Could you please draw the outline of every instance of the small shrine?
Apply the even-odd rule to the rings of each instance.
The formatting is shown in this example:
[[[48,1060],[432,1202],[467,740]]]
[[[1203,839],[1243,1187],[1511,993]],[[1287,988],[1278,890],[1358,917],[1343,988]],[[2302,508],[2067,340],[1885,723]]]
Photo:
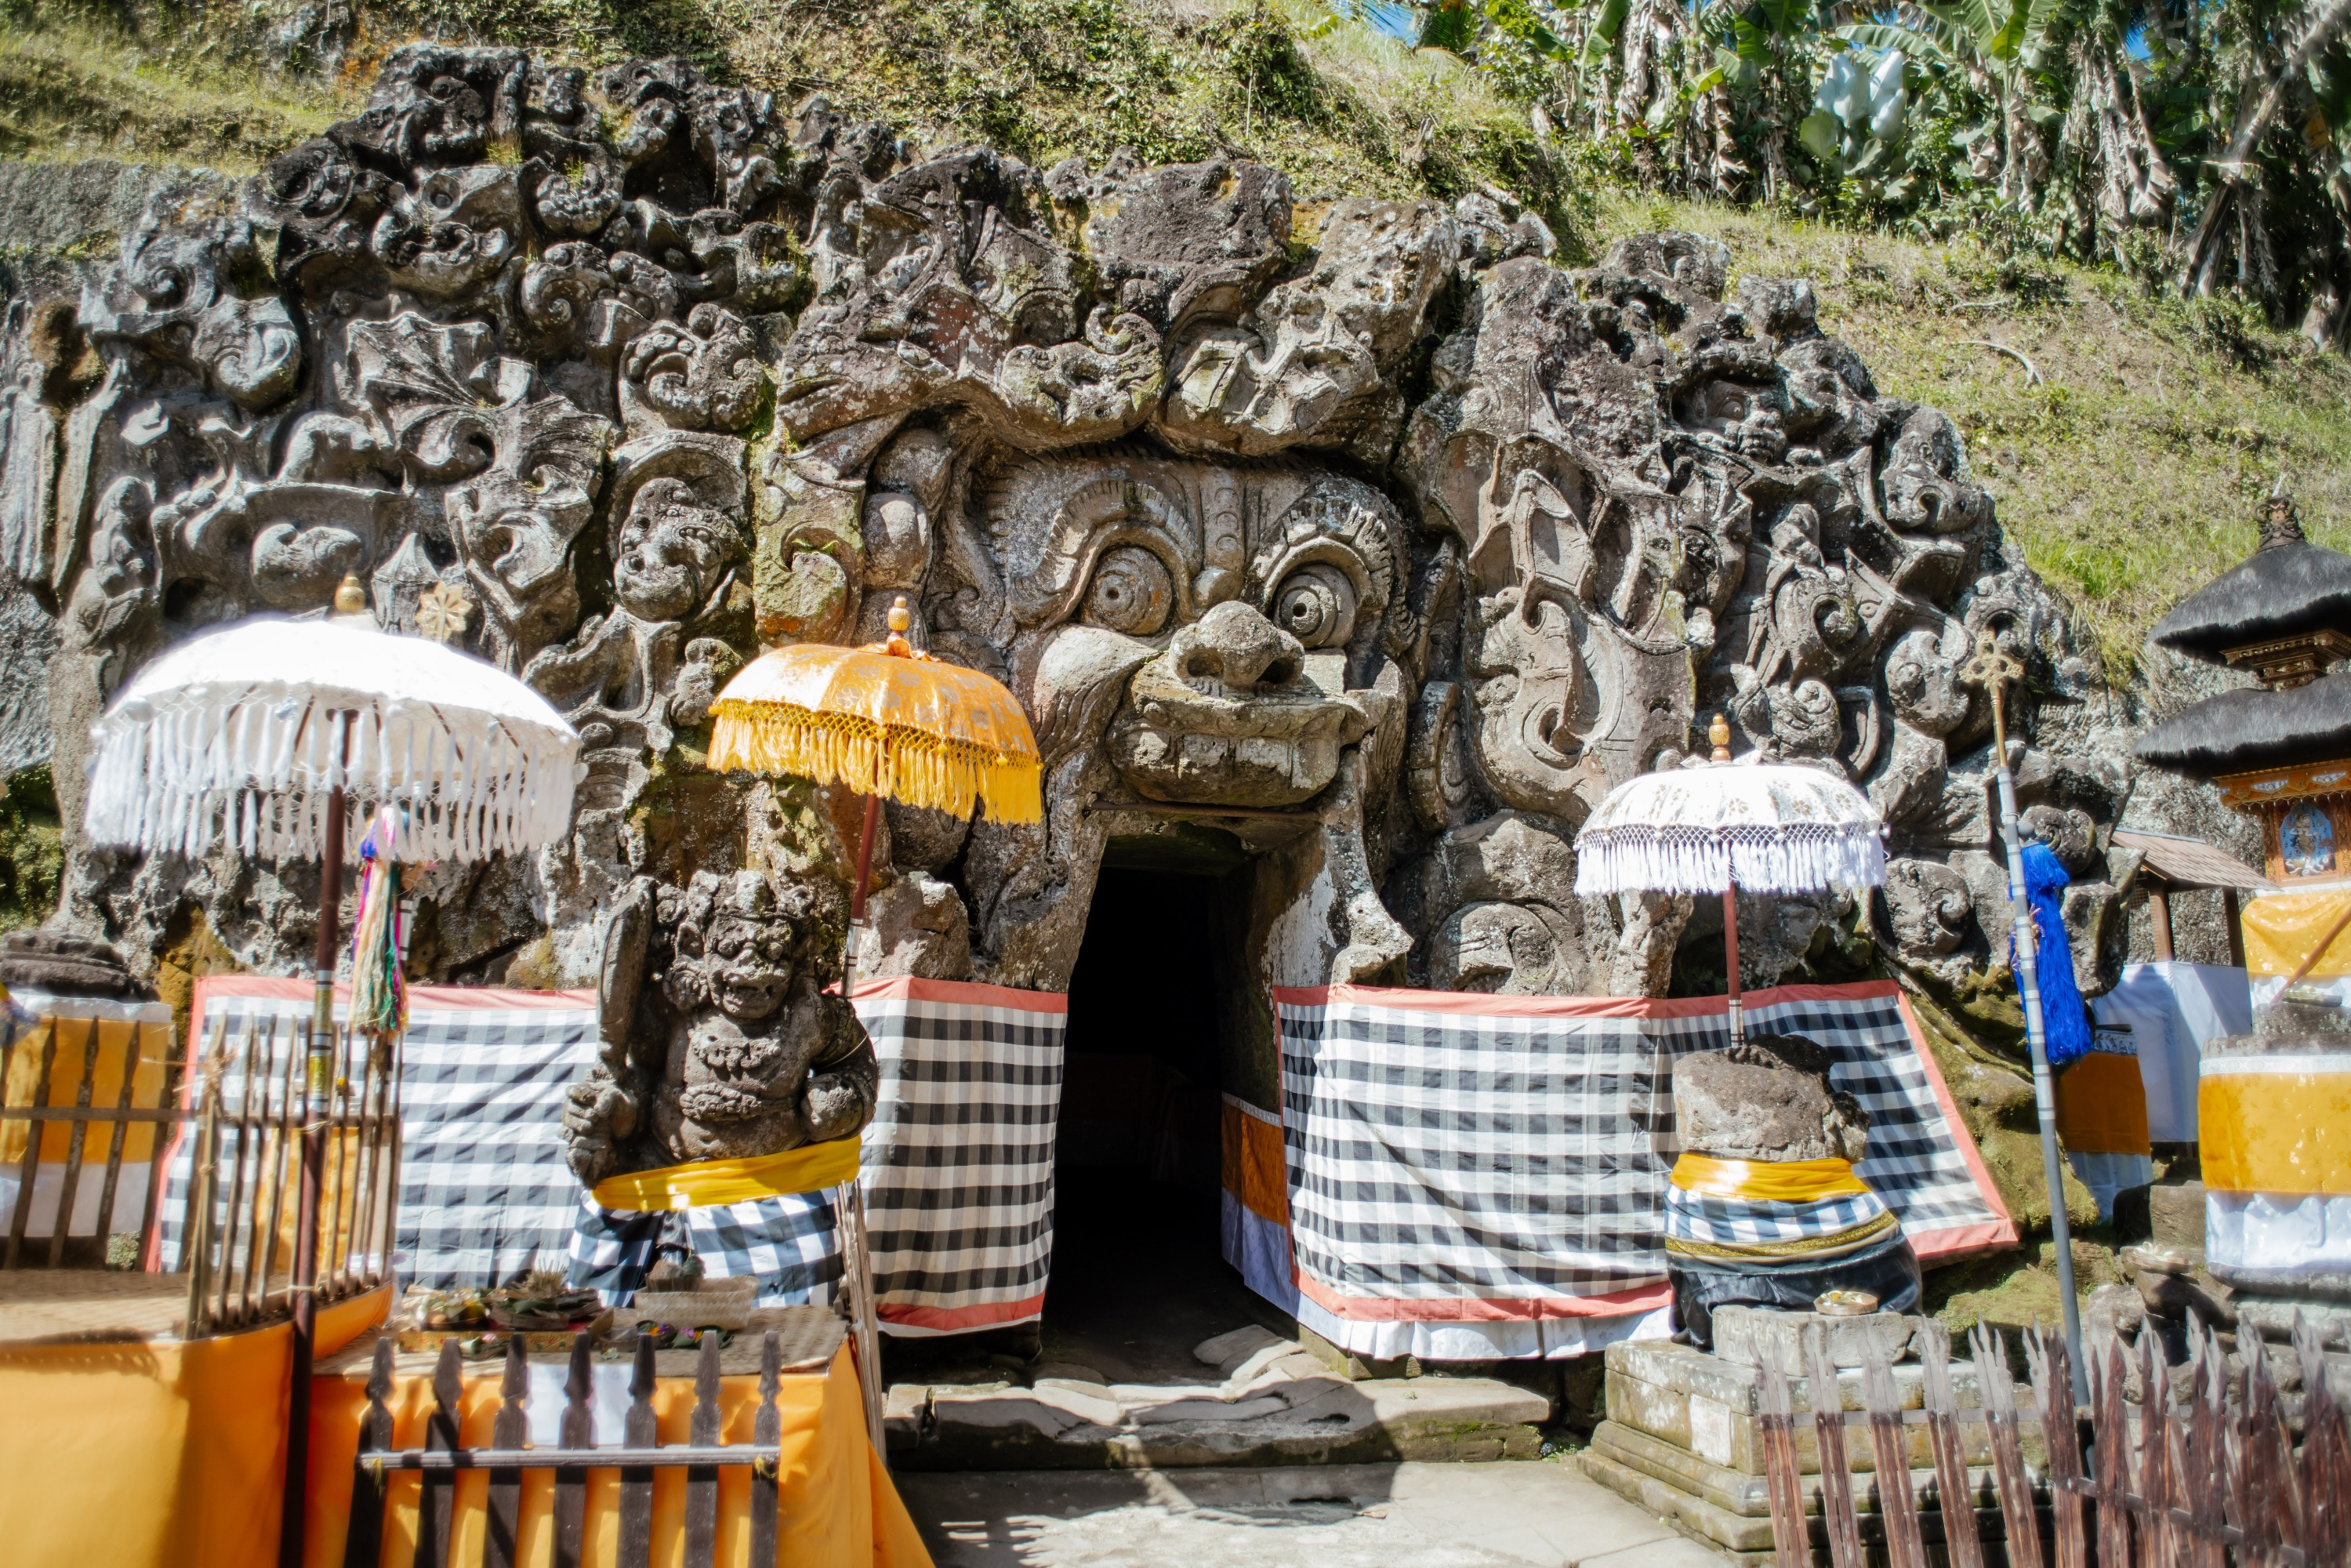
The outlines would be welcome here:
[[[2234,1293],[2228,1309],[2243,1327],[2282,1340],[2303,1312],[2338,1334],[2351,1319],[2351,556],[2309,543],[2283,486],[2267,500],[2255,555],[2184,600],[2153,632],[2157,643],[2191,659],[2252,673],[2259,683],[2206,698],[2149,731],[2134,748],[2140,760],[2210,782],[2224,803],[2260,821],[2271,887],[2249,891],[2239,920],[2253,1007],[2251,1031],[2206,1043],[2197,1092],[2204,1187],[2206,1293],[2215,1282]],[[2195,1282],[2194,1259],[2170,1259],[2180,1293]]]

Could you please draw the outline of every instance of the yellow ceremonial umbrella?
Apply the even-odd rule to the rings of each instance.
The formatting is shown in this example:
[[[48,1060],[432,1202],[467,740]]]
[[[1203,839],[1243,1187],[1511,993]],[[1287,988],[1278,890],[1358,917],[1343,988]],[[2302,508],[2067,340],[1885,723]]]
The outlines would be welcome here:
[[[1013,694],[988,675],[918,653],[904,637],[912,617],[902,595],[889,612],[887,640],[862,648],[807,643],[770,650],[739,671],[713,705],[714,734],[709,761],[713,768],[789,773],[823,784],[841,783],[867,796],[850,915],[852,931],[862,923],[880,800],[887,798],[968,818],[976,801],[997,821],[1030,822],[1042,818],[1039,753],[1029,724]],[[861,1190],[852,1176],[836,1189],[869,1435],[886,1466],[877,1328]]]
[[[883,797],[968,818],[976,801],[997,821],[1034,822],[1042,816],[1039,753],[1029,721],[1010,690],[986,674],[917,653],[904,635],[911,622],[907,601],[901,595],[890,612],[887,641],[858,648],[824,644],[789,645],[760,655],[735,676],[715,702],[712,768],[791,773],[821,784],[841,783],[868,797],[850,915],[852,925],[862,921],[879,803]]]

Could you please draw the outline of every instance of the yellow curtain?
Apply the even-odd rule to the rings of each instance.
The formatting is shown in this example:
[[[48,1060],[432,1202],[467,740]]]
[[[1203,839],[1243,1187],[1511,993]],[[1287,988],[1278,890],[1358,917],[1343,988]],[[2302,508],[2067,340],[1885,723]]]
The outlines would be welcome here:
[[[4,1559],[14,1568],[253,1568],[274,1562],[277,1546],[291,1331],[280,1323],[242,1333],[200,1341],[0,1347],[0,1521],[5,1523]],[[320,1311],[317,1343],[320,1355],[333,1353],[384,1316],[392,1294],[388,1286]]]
[[[4,1094],[7,1106],[75,1106],[93,1033],[98,1050],[89,1101],[92,1107],[112,1109],[119,1103],[127,1058],[131,1061],[131,1105],[146,1110],[160,1107],[172,1031],[168,1009],[156,1008],[159,1018],[142,1019],[42,1017],[37,1026],[19,1038],[8,1063]],[[73,1123],[53,1122],[45,1124],[39,1154],[42,1164],[61,1164],[68,1155]],[[155,1123],[132,1123],[128,1129],[122,1157],[125,1163],[144,1163],[152,1157]],[[18,1162],[26,1150],[31,1122],[0,1121],[0,1162]],[[112,1133],[112,1124],[92,1122],[84,1145],[84,1161],[104,1170]],[[44,1097],[40,1085],[42,1061],[54,1036],[56,1047]]]
[[[927,1552],[864,1433],[862,1406],[853,1362],[845,1344],[825,1374],[783,1377],[778,1401],[783,1423],[777,1562],[790,1568],[931,1568]],[[359,1425],[367,1402],[361,1379],[320,1379],[314,1393],[311,1490],[305,1568],[342,1568]],[[658,1568],[680,1568],[684,1555],[684,1473],[664,1469],[655,1481],[652,1563]],[[521,1492],[517,1562],[533,1565],[551,1562],[553,1477],[527,1472]],[[474,1472],[457,1479],[451,1561],[463,1564],[480,1561],[486,1521],[487,1475]],[[720,1472],[718,1563],[742,1565],[747,1553],[749,1472],[730,1468]],[[617,1560],[618,1472],[593,1472],[588,1489],[586,1562],[609,1563]],[[412,1474],[391,1481],[382,1568],[411,1568],[414,1558],[419,1480]],[[461,1442],[487,1447],[498,1402],[500,1367],[469,1369],[460,1409]],[[400,1377],[392,1398],[396,1444],[420,1447],[434,1402],[428,1375]],[[758,1402],[758,1377],[732,1376],[721,1380],[722,1442],[750,1443]],[[694,1402],[691,1378],[663,1378],[653,1395],[661,1443],[685,1442]]]
[[[2057,1073],[2054,1082],[2058,1134],[2068,1151],[2082,1153],[2147,1154],[2151,1152],[2145,1090],[2137,1056],[2094,1049]]]
[[[720,1206],[824,1189],[856,1180],[859,1172],[860,1141],[852,1136],[810,1145],[778,1155],[698,1161],[608,1177],[592,1190],[595,1203],[607,1209],[642,1211]]]
[[[2199,1119],[2204,1182],[2214,1191],[2337,1196],[2351,1194],[2351,1053],[2299,1057],[2206,1057],[2199,1083]]]
[[[1286,1156],[1280,1127],[1229,1102],[1222,1103],[1222,1185],[1252,1213],[1286,1228],[1290,1222],[1287,1203]]]
[[[1850,1162],[1836,1158],[1780,1162],[1753,1162],[1718,1158],[1692,1152],[1680,1155],[1670,1178],[1682,1190],[1710,1196],[1757,1202],[1814,1203],[1832,1197],[1858,1195],[1871,1190],[1855,1173]]]
[[[2303,961],[2351,907],[2351,888],[2322,891],[2266,894],[2248,899],[2241,907],[2241,921],[2249,973],[2255,977],[2290,977],[2301,967]],[[2311,978],[2334,978],[2351,973],[2351,925],[2347,923],[2308,972]]]

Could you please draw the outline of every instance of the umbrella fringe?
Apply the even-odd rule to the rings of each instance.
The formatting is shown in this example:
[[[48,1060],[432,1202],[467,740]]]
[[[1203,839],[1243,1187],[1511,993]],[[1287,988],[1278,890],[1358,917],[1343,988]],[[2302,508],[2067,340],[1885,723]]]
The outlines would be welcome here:
[[[1649,891],[1671,894],[1719,893],[1732,884],[1754,894],[1777,894],[1876,885],[1885,881],[1884,847],[1874,824],[1807,824],[1713,829],[1625,826],[1587,831],[1577,838],[1575,891],[1580,895]]]
[[[354,859],[366,825],[382,805],[398,809],[392,858],[408,862],[458,860],[560,841],[568,834],[573,760],[565,734],[424,702],[387,699],[357,710],[355,722],[321,705],[288,699],[283,690],[246,691],[225,700],[201,691],[172,703],[141,703],[107,716],[99,724],[85,822],[93,841],[200,856],[217,840],[247,857],[314,859],[322,853],[328,792],[339,777],[346,785],[346,854]],[[340,762],[348,727],[348,764]]]
[[[1040,771],[1036,761],[906,727],[881,724],[864,716],[815,712],[797,706],[770,702],[722,702],[715,707],[710,767],[791,774],[967,819],[977,800],[992,821],[1035,822],[1042,818]]]

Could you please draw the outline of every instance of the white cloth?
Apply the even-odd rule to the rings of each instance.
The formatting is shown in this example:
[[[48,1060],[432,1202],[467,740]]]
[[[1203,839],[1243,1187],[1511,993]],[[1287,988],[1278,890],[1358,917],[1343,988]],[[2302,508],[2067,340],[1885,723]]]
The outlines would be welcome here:
[[[2068,1150],[2065,1155],[2076,1177],[2094,1197],[2101,1222],[2112,1221],[2116,1200],[2122,1192],[2149,1186],[2154,1179],[2151,1155],[2140,1154]]]
[[[2210,1263],[2229,1268],[2321,1272],[2351,1272],[2351,1196],[2306,1196],[2207,1191],[2207,1253]]]
[[[2092,1003],[2093,1019],[2098,1023],[2128,1025],[2137,1047],[2151,1140],[2168,1143],[2197,1142],[2197,1096],[2203,1045],[2215,1038],[2252,1032],[2252,998],[2245,969],[2232,967],[2164,961],[2126,965],[2118,986]]]

